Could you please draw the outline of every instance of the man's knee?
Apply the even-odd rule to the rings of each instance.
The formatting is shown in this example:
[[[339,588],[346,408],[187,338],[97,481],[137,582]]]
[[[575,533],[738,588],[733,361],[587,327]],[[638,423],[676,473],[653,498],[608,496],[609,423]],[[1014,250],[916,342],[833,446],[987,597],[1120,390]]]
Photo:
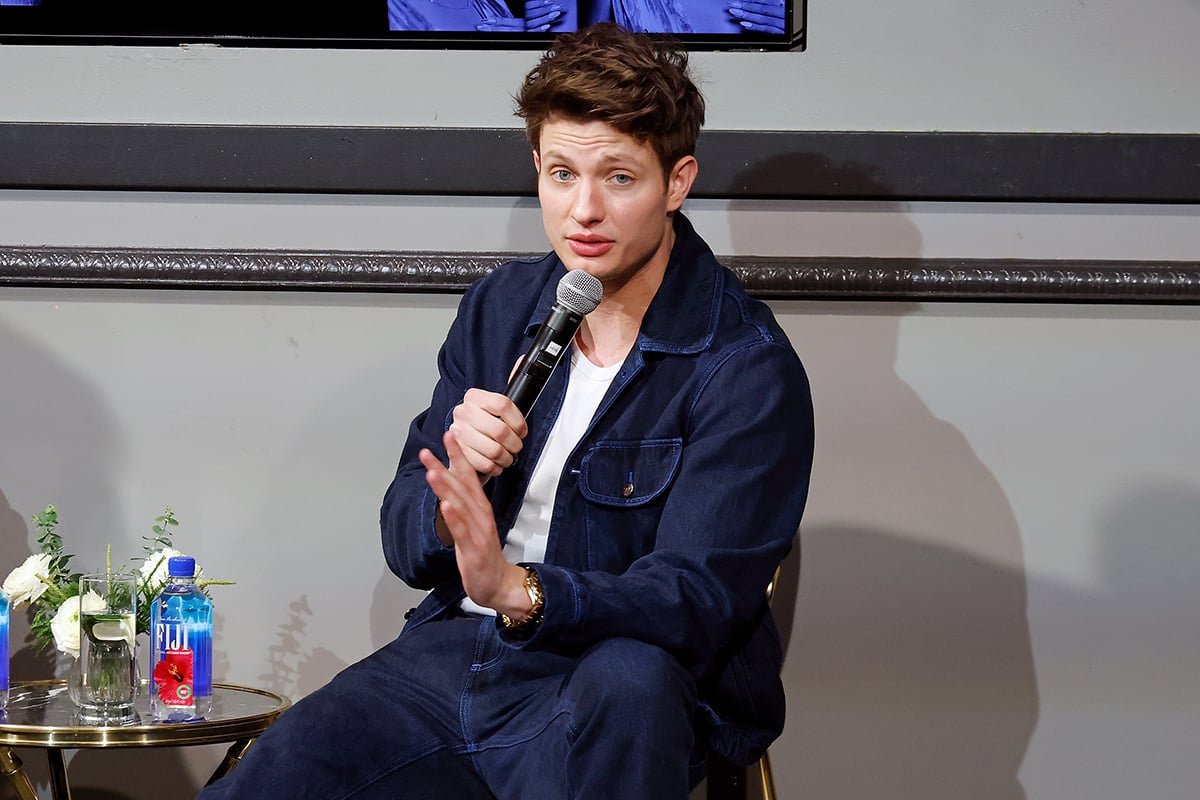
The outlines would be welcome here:
[[[594,713],[602,711],[632,713],[644,720],[665,715],[688,719],[695,703],[695,688],[693,680],[677,659],[661,648],[634,639],[614,638],[595,645],[582,656],[570,680],[578,710]]]

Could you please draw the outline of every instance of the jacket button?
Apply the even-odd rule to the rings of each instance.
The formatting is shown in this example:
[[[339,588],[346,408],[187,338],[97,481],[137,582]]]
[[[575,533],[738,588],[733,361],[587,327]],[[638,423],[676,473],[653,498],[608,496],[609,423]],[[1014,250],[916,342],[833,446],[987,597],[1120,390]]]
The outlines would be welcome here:
[[[411,619],[417,608],[410,608],[404,613],[403,617],[406,621]]]
[[[625,498],[631,497],[634,491],[634,483],[628,483],[623,487],[622,494]]]

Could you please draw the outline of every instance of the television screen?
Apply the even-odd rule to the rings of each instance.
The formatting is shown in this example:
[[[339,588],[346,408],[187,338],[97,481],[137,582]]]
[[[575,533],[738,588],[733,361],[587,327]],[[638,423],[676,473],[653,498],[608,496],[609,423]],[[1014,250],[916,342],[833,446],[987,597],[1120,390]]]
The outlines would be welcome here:
[[[0,0],[0,42],[41,43],[155,44],[212,43],[234,46],[408,47],[543,48],[556,34],[599,21],[613,21],[631,30],[673,34],[692,49],[786,49],[803,47],[804,0],[523,0],[348,0],[326,5],[287,3],[277,0],[209,0],[193,4],[140,0],[104,3],[93,0]]]

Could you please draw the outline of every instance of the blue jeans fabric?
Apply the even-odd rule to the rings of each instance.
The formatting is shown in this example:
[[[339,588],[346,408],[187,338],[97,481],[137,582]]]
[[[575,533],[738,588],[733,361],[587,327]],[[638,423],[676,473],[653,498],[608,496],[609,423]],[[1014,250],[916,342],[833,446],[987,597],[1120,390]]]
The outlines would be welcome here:
[[[298,702],[251,746],[241,764],[230,774],[200,793],[200,800],[279,798],[324,800],[402,798],[561,800],[567,798],[684,800],[699,775],[689,764],[693,745],[692,718],[697,704],[694,680],[675,658],[653,645],[622,638],[607,639],[576,655],[514,649],[499,639],[494,619],[463,615],[411,627],[389,645],[340,673],[327,686]]]

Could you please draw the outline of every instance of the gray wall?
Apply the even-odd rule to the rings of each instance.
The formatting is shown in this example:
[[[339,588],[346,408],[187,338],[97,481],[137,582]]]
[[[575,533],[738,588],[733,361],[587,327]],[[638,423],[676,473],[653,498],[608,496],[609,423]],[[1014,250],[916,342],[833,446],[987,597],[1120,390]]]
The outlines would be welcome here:
[[[777,607],[788,634],[789,727],[773,751],[783,796],[825,798],[1107,800],[1193,798],[1200,779],[1194,744],[1200,736],[1200,638],[1194,620],[1200,552],[1199,308],[1190,307],[784,302],[773,304],[811,372],[817,411],[817,461],[800,562],[793,559]],[[0,565],[17,565],[35,543],[27,517],[52,501],[81,563],[99,564],[106,543],[131,556],[162,505],[173,504],[183,524],[177,539],[215,575],[239,581],[216,591],[222,676],[300,696],[393,636],[415,595],[389,576],[379,554],[376,514],[410,419],[428,400],[435,350],[454,312],[455,296],[0,288]],[[1144,5],[1072,0],[895,4],[850,0],[812,4],[808,53],[697,55],[716,128],[1194,132],[1200,129],[1200,3],[1190,0]],[[34,47],[0,47],[0,119],[11,121],[130,121],[268,124],[511,125],[508,96],[535,54]],[[487,199],[150,194],[0,191],[0,244],[432,250],[542,250],[538,212],[530,201]],[[702,202],[688,209],[717,252],[735,254],[1194,259],[1200,251],[1200,213],[1196,207]],[[220,756],[220,747],[146,754],[79,753],[70,766],[79,786],[104,786],[121,797],[158,797],[134,777],[151,763],[194,787]],[[39,669],[26,651],[13,670]]]

